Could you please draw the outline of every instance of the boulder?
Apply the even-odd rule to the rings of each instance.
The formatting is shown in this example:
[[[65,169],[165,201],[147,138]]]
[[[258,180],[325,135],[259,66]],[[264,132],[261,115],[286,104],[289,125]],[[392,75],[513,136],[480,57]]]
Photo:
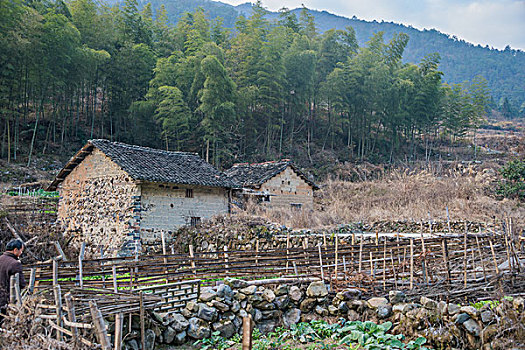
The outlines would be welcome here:
[[[233,323],[229,320],[225,321],[223,321],[214,323],[212,326],[215,331],[219,331],[221,336],[225,338],[230,338],[234,335],[235,331],[235,327]]]
[[[329,315],[329,311],[325,308],[319,305],[318,304],[315,308],[315,313],[319,314],[319,315],[324,317]]]
[[[225,284],[222,284],[217,287],[217,297],[223,298],[226,297],[232,298],[233,296],[233,291],[229,285]]]
[[[288,295],[289,287],[286,285],[279,285],[274,292],[276,296]]]
[[[276,321],[274,320],[264,320],[257,324],[256,325],[256,326],[262,334],[267,334],[274,331],[276,326]]]
[[[177,333],[174,329],[168,326],[164,331],[162,335],[165,344],[171,344],[174,340]]]
[[[481,317],[481,321],[486,324],[492,322],[494,319],[494,314],[491,310],[485,309],[487,310],[483,310],[480,315]]]
[[[471,318],[470,317],[468,314],[464,313],[459,313],[455,318],[455,323],[458,324],[462,324]]]
[[[265,289],[262,295],[262,296],[266,301],[270,302],[270,303],[274,301],[276,297],[273,291],[269,289]]]
[[[172,315],[170,324],[169,324],[171,328],[173,328],[176,332],[180,332],[185,330],[189,326],[189,322],[187,320],[183,315],[177,313]]]
[[[257,286],[252,285],[244,288],[240,289],[240,292],[246,295],[252,295],[256,292],[257,288]]]
[[[460,308],[460,312],[468,314],[470,317],[475,318],[479,315],[479,312],[475,307],[471,306],[464,306]]]
[[[361,319],[360,314],[354,310],[349,310],[346,317],[348,321],[357,321]]]
[[[255,322],[259,322],[263,318],[262,313],[259,309],[253,309],[252,312],[252,317]]]
[[[369,308],[376,309],[381,305],[383,305],[388,304],[388,300],[386,298],[378,297],[374,297],[376,298],[372,298],[367,301],[367,305]]]
[[[308,297],[318,298],[319,297],[324,297],[329,294],[328,293],[325,283],[322,281],[315,281],[317,282],[312,282],[308,287],[306,293]]]
[[[185,343],[186,342],[186,338],[187,334],[184,330],[183,332],[177,333],[177,334],[174,341],[176,345],[181,345]]]
[[[467,330],[466,331],[474,336],[478,337],[479,336],[481,332],[481,328],[477,322],[474,319],[470,318],[463,323],[463,327]]]
[[[524,312],[525,310],[525,299],[522,297],[514,297],[512,301],[513,307],[519,312]]]
[[[390,291],[389,294],[389,300],[391,304],[396,305],[394,304],[404,303],[406,300],[406,294],[401,291]]]
[[[339,309],[336,307],[332,305],[329,305],[328,308],[329,313],[333,316],[338,314],[339,313]]]
[[[232,302],[231,308],[230,308],[232,312],[237,313],[240,309],[241,308],[240,303],[236,300]]]
[[[349,301],[354,300],[358,300],[361,298],[362,294],[363,293],[359,290],[357,289],[348,289],[341,292],[342,300]]]
[[[431,299],[424,296],[423,295],[420,299],[420,302],[423,307],[430,310],[436,310],[437,308],[437,302]]]
[[[291,288],[290,286],[289,292],[288,294],[291,301],[298,303],[303,298],[303,294],[300,289],[300,288],[296,286],[292,286]]]
[[[300,304],[300,308],[301,312],[305,313],[310,311],[313,309],[317,302],[317,300],[313,298],[305,298]]]
[[[225,312],[226,312],[231,308],[226,304],[216,300],[212,300],[211,303],[213,307],[224,313]]]
[[[206,287],[205,289],[204,287],[199,296],[199,300],[203,301],[204,302],[208,302],[212,300],[217,296],[217,292],[213,289],[210,287]]]
[[[457,306],[459,305],[453,303],[449,303],[447,306],[448,314],[452,316],[458,314],[460,311],[460,306]]]
[[[197,303],[193,301],[188,301],[186,304],[186,309],[193,313],[199,312],[198,311],[199,308]]]
[[[389,304],[383,304],[378,306],[376,311],[378,316],[380,319],[384,319],[390,317],[392,314],[392,306]]]
[[[288,295],[280,295],[275,298],[274,303],[276,306],[278,308],[282,310],[286,309],[289,306],[290,302],[290,297],[289,299]]]
[[[218,315],[217,309],[214,308],[202,303],[199,304],[199,309],[196,316],[203,320],[210,322],[212,322],[216,320]]]
[[[189,320],[189,325],[187,333],[188,336],[192,338],[197,340],[206,338],[210,337],[211,332],[206,321],[196,317],[194,317]]]
[[[227,277],[226,279],[225,277],[225,284],[229,286],[234,289],[238,289],[247,287],[248,286],[248,282],[241,280]]]
[[[289,327],[293,324],[297,324],[300,320],[301,316],[301,310],[296,308],[292,308],[287,311],[283,314],[283,325],[287,328],[291,328]]]
[[[156,337],[155,332],[151,329],[147,329],[145,333],[145,349],[143,350],[154,350],[155,346],[155,341]]]
[[[340,313],[345,314],[348,312],[349,308],[346,302],[345,301],[341,301],[338,306],[337,309],[338,309]]]
[[[268,311],[261,311],[263,320],[264,319],[277,319],[281,317],[282,313],[280,310],[270,310]]]

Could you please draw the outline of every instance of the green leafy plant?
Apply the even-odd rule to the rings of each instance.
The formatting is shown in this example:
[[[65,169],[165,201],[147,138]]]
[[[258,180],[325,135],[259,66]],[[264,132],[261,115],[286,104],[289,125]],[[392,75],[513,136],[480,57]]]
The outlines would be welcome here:
[[[195,346],[199,345],[201,350],[215,349],[220,350],[224,350],[230,347],[236,343],[232,340],[228,340],[220,336],[220,331],[216,331],[212,333],[211,337],[196,341],[194,344]]]

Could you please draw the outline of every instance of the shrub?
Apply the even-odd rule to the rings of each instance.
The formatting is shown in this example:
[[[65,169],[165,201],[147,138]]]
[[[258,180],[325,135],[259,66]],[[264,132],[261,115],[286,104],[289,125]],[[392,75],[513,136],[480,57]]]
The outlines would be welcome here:
[[[514,160],[509,162],[499,170],[503,178],[498,184],[497,193],[499,195],[508,198],[516,198],[521,200],[525,200],[525,161],[518,160]]]

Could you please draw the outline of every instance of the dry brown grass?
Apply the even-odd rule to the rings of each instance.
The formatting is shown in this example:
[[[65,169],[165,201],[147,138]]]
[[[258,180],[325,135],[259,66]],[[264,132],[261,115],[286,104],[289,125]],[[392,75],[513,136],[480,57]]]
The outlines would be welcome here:
[[[425,221],[431,218],[436,221],[447,221],[446,208],[448,206],[451,220],[465,220],[481,222],[492,222],[495,216],[497,220],[511,216],[516,229],[522,229],[525,217],[525,205],[515,200],[497,200],[493,194],[497,177],[494,168],[473,165],[465,166],[460,164],[439,174],[429,170],[409,171],[396,170],[384,176],[379,180],[351,182],[330,179],[321,185],[321,190],[317,191],[315,200],[317,209],[313,212],[299,212],[288,209],[266,209],[259,207],[253,207],[247,212],[265,217],[271,221],[295,228],[312,228],[357,222],[400,221]]]

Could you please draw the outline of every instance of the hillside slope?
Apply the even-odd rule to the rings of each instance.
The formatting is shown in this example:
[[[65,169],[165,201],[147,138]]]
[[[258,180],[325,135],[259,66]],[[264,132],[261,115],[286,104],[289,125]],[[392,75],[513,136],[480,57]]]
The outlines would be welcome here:
[[[324,11],[309,10],[310,14],[314,16],[319,32],[323,32],[333,28],[342,30],[348,26],[354,27],[360,45],[364,44],[373,34],[379,31],[384,31],[386,40],[390,39],[393,34],[402,32],[411,36],[404,55],[405,62],[417,63],[426,55],[437,52],[441,55],[441,63],[440,68],[444,75],[444,81],[451,83],[460,83],[471,79],[478,75],[484,76],[487,80],[494,99],[497,103],[502,97],[508,97],[514,109],[518,110],[525,101],[525,89],[523,85],[525,78],[525,52],[508,48],[504,50],[498,50],[471,44],[463,40],[442,33],[434,29],[428,30],[419,30],[412,27],[390,22],[365,21],[360,19],[343,17]],[[234,6],[211,0],[142,0],[142,5],[150,1],[154,10],[162,4],[166,7],[170,21],[175,24],[184,12],[190,12],[199,7],[203,7],[211,19],[219,17],[223,18],[225,27],[233,28],[238,15],[250,16],[251,12],[251,3]],[[278,19],[278,12],[268,12],[268,19]],[[292,11],[298,16],[301,9],[296,9]]]

